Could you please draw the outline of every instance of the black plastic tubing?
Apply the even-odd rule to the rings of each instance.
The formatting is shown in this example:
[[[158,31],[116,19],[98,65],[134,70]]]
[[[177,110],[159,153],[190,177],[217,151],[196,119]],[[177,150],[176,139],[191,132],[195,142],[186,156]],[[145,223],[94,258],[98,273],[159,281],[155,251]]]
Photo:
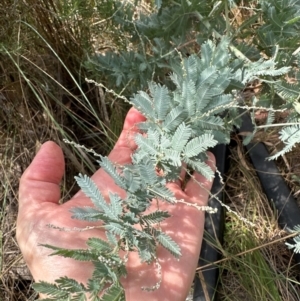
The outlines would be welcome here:
[[[300,225],[300,209],[289,188],[280,173],[274,161],[266,160],[269,155],[268,151],[263,143],[249,143],[246,147],[248,153],[251,159],[253,165],[260,180],[263,189],[272,207],[276,209],[276,212],[279,226],[284,229],[286,228],[293,229],[295,226]],[[242,117],[243,123],[239,131],[242,132],[253,132],[253,125],[250,117],[248,113],[244,113]],[[300,254],[294,253],[293,255],[300,269]]]
[[[214,246],[218,241],[219,245],[223,243],[224,222],[224,214],[223,209],[216,197],[223,201],[223,185],[220,178],[217,173],[216,174],[211,192],[214,197],[210,198],[208,205],[218,210],[216,213],[212,214],[205,213],[205,227],[200,256],[198,266],[200,267],[210,263],[212,264],[221,258],[221,254]],[[199,301],[214,300],[216,296],[219,274],[219,270],[216,265],[212,265],[205,269],[201,270],[201,275],[197,274],[194,280],[194,288],[193,301]],[[216,158],[216,166],[223,178],[227,167],[227,147],[224,145],[217,145],[212,151]]]

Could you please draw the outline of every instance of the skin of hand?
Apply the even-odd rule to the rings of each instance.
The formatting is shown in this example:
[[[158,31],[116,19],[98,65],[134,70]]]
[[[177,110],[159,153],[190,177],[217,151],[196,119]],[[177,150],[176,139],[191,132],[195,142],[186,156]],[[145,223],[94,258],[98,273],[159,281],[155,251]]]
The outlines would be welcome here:
[[[53,142],[46,142],[42,146],[30,165],[21,177],[19,192],[19,211],[17,221],[17,240],[26,262],[35,280],[52,282],[62,276],[67,276],[85,284],[87,280],[91,276],[93,269],[92,263],[81,262],[58,256],[48,256],[53,251],[39,245],[46,244],[71,249],[86,248],[86,240],[90,237],[106,238],[103,229],[94,229],[86,231],[61,231],[47,227],[47,223],[60,227],[71,228],[75,227],[80,228],[96,225],[71,218],[70,208],[76,207],[91,206],[91,201],[80,191],[70,200],[63,204],[59,204],[60,196],[60,188],[59,184],[63,176],[65,167],[63,154],[61,148]],[[204,224],[204,212],[183,204],[172,205],[165,202],[159,202],[160,210],[166,210],[172,215],[161,224],[161,228],[177,242],[181,248],[182,255],[178,261],[164,248],[158,246],[157,255],[161,267],[162,279],[160,288],[152,292],[143,291],[140,287],[150,287],[156,284],[159,278],[157,269],[154,264],[141,263],[136,252],[130,253],[127,265],[128,276],[121,280],[126,292],[126,301],[135,301],[139,300],[148,301],[181,301],[185,300],[193,280],[201,246]],[[138,129],[134,125],[146,119],[135,109],[131,109],[127,115],[121,135],[108,158],[118,164],[131,163],[131,154],[135,146],[133,138]],[[209,190],[213,184],[200,175],[194,172],[194,178],[190,179],[182,190],[180,181],[167,184],[177,199],[183,199],[187,202],[202,205],[207,205]],[[109,191],[118,193],[124,198],[125,192],[118,187],[104,170],[100,169],[91,177],[105,197]],[[209,153],[208,163],[214,170],[215,162],[213,155]],[[153,201],[153,211],[157,205],[157,201]],[[180,176],[184,177],[184,170]],[[196,181],[201,182],[200,187]]]

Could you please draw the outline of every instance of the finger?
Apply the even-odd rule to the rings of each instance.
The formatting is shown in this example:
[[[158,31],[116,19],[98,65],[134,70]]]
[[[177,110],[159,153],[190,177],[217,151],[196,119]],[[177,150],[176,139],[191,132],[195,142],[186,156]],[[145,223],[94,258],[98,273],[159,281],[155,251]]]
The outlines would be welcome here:
[[[185,178],[186,174],[187,163],[186,165],[186,163],[182,163],[181,169],[178,179],[174,182],[181,188],[184,183]]]
[[[132,152],[136,149],[136,145],[134,141],[134,137],[139,131],[136,125],[141,122],[146,120],[146,118],[134,108],[131,108],[127,114],[124,123],[123,129],[118,140],[115,145],[108,157],[112,162],[119,164],[123,164],[131,162],[131,156]],[[100,177],[98,175],[102,176],[103,172],[101,169],[94,174],[93,179],[95,180]]]
[[[121,163],[125,163],[130,162],[132,152],[136,149],[136,145],[134,139],[134,137],[139,131],[137,127],[137,124],[146,120],[146,118],[138,111],[134,108],[131,108],[128,113],[125,119],[123,129],[119,138],[115,146],[109,155],[109,159],[114,162]]]
[[[183,163],[181,169],[178,179],[177,179],[173,182],[168,183],[167,186],[168,188],[174,192],[176,192],[178,190],[182,190],[182,186],[184,183],[185,178],[186,174],[186,167],[187,167],[186,163]]]
[[[63,153],[60,147],[53,142],[50,141],[43,144],[32,162],[23,174],[20,181],[19,194],[19,201],[20,209],[25,206],[37,205],[44,202],[58,203],[60,196],[60,189],[59,184],[62,178],[64,171],[64,160]]]
[[[113,163],[120,164],[125,164],[131,162],[131,155],[136,147],[134,140],[134,136],[139,132],[137,125],[139,123],[146,120],[146,118],[134,108],[131,108],[127,114],[124,123],[123,129],[117,142],[115,146],[111,152],[108,157]],[[92,177],[92,179],[97,185],[99,189],[100,189],[104,196],[108,196],[108,191],[113,191],[121,195],[124,195],[124,191],[117,186],[112,179],[103,169],[99,169]],[[79,198],[84,196],[81,190],[72,199]]]
[[[194,172],[191,178],[188,182],[185,189],[185,194],[189,197],[191,201],[197,203],[201,205],[207,205],[209,193],[212,186],[213,181],[211,181],[207,180],[204,176],[196,172]],[[209,152],[206,154],[208,155],[208,159],[206,163],[210,166],[213,171],[215,170],[215,158],[213,154]]]

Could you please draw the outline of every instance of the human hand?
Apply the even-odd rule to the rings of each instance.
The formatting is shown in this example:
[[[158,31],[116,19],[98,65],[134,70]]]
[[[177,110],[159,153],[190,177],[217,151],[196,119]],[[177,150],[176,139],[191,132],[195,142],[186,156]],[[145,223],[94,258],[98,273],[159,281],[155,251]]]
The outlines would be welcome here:
[[[59,146],[52,142],[45,142],[30,165],[21,177],[19,193],[19,210],[17,222],[17,239],[25,260],[35,280],[51,282],[63,276],[67,276],[85,284],[87,279],[91,277],[93,270],[92,263],[81,262],[58,256],[48,256],[52,251],[39,245],[46,244],[63,248],[74,249],[87,248],[85,243],[90,236],[105,239],[104,230],[98,229],[78,232],[60,231],[46,227],[47,223],[64,228],[84,228],[93,224],[71,218],[70,209],[75,207],[92,206],[91,202],[80,190],[69,202],[59,205],[60,193],[59,185],[65,169],[63,154]],[[185,300],[191,285],[198,260],[203,235],[204,221],[204,213],[192,207],[181,204],[172,205],[166,202],[159,202],[160,210],[166,210],[172,215],[161,224],[162,230],[172,237],[180,246],[182,255],[179,261],[172,256],[165,248],[158,247],[157,256],[162,269],[162,281],[160,289],[150,292],[143,291],[140,287],[150,287],[156,284],[157,278],[155,266],[141,263],[136,252],[131,252],[126,266],[129,275],[121,281],[125,289],[127,301],[153,301],[164,300],[181,301]],[[127,115],[121,135],[109,157],[111,161],[120,164],[130,163],[130,157],[135,146],[133,136],[137,131],[135,124],[145,119],[136,109],[131,109]],[[212,183],[199,174],[195,173],[194,178],[189,180],[183,192],[180,181],[167,184],[177,199],[183,199],[189,203],[195,203],[201,206],[207,205],[208,195]],[[108,196],[109,191],[117,193],[124,197],[125,192],[117,186],[105,171],[100,168],[92,177],[104,196]],[[214,165],[214,156],[210,153],[208,163],[213,169]],[[180,175],[184,178],[184,169]]]

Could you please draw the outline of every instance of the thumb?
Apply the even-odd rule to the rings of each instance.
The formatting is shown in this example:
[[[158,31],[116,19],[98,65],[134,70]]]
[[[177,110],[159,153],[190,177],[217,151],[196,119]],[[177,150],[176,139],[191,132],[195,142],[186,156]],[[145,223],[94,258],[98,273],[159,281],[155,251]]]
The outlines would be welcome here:
[[[59,184],[62,178],[64,171],[64,157],[61,148],[53,142],[49,141],[49,142],[44,143],[32,162],[21,177],[19,191],[19,207],[21,211],[23,207],[39,205],[44,202],[58,203],[60,196],[60,189]]]

